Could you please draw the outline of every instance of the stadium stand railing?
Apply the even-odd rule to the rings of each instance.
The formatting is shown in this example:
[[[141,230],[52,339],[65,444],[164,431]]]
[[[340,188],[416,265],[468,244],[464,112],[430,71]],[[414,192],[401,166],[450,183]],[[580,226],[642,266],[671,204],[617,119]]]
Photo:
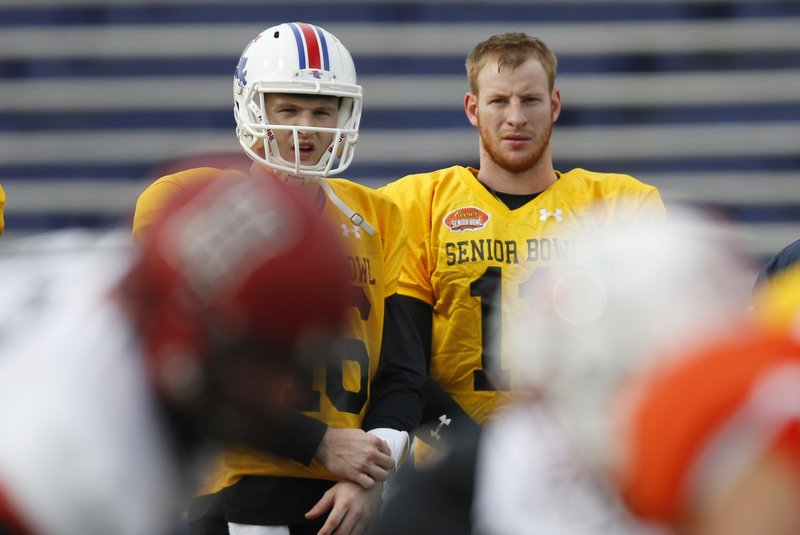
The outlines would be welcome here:
[[[302,19],[325,26],[345,42],[355,59],[366,97],[360,144],[348,177],[375,186],[403,175],[454,163],[476,165],[477,140],[460,107],[467,85],[462,64],[475,42],[500,31],[524,31],[544,37],[559,55],[559,78],[564,109],[554,134],[554,155],[558,169],[580,168],[629,173],[659,186],[668,200],[689,200],[711,206],[736,223],[750,251],[763,258],[800,236],[800,2],[769,0],[631,0],[469,1],[315,0],[264,1],[163,0],[4,0],[0,5],[0,183],[7,190],[6,237],[70,225],[104,228],[130,216],[137,196],[163,163],[195,153],[238,151],[233,132],[231,78],[237,56],[249,37],[277,22]]]

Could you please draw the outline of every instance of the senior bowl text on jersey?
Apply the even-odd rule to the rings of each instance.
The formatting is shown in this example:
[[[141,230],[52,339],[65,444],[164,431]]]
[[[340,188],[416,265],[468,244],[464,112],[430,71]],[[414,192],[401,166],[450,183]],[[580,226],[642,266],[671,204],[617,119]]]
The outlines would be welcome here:
[[[516,384],[517,379],[510,366],[511,358],[503,346],[504,330],[510,315],[518,314],[527,308],[526,283],[542,268],[565,259],[576,251],[587,231],[598,226],[635,224],[664,216],[664,207],[657,189],[627,175],[596,173],[581,169],[559,174],[555,183],[516,209],[511,209],[476,178],[477,170],[459,165],[433,172],[407,176],[382,188],[384,192],[400,206],[409,235],[408,248],[399,283],[399,293],[427,303],[433,308],[433,333],[431,347],[430,375],[473,419],[482,424]]]

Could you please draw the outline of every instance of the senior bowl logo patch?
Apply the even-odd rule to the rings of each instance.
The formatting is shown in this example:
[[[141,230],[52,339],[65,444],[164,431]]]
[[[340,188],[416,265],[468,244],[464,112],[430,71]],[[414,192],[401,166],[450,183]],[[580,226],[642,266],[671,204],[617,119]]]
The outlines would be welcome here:
[[[486,227],[490,219],[490,214],[479,208],[470,206],[456,209],[447,214],[443,220],[443,224],[452,231],[456,232],[473,231],[482,229]]]

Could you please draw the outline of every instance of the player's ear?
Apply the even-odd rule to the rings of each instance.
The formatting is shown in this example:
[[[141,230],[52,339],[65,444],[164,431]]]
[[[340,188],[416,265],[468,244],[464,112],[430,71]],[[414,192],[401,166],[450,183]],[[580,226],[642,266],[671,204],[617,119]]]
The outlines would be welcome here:
[[[464,100],[464,104],[465,112],[469,121],[475,127],[479,126],[478,125],[477,107],[478,103],[478,95],[473,93],[466,93]]]
[[[554,89],[551,94],[551,110],[552,122],[555,123],[560,115],[561,107],[560,91],[558,89]]]

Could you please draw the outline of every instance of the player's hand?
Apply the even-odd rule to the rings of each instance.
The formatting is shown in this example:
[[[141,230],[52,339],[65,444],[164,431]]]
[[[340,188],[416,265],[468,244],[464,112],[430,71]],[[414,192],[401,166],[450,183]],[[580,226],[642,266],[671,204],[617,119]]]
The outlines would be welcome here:
[[[317,535],[362,535],[378,515],[382,501],[382,484],[376,484],[370,489],[366,489],[350,481],[343,481],[336,484],[324,494],[322,498],[305,514],[306,518],[318,518],[330,509],[327,520]]]
[[[316,454],[316,458],[330,471],[338,476],[345,478],[360,485],[365,489],[370,489],[374,487],[377,481],[386,481],[394,468],[394,462],[391,456],[391,450],[385,441],[360,429],[344,429],[328,427]]]

